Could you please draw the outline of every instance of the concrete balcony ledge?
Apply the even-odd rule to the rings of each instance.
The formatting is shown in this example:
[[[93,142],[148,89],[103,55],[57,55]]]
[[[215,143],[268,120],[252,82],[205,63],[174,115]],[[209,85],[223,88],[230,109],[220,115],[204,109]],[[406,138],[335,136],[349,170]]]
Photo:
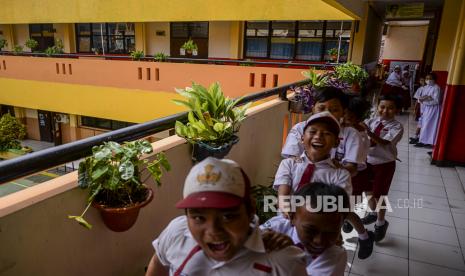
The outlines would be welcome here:
[[[97,211],[91,207],[85,218],[94,226],[90,232],[66,217],[68,215],[81,213],[85,205],[87,192],[77,188],[77,173],[72,173],[7,196],[0,198],[0,243],[3,249],[0,253],[0,272],[5,275],[143,275],[145,266],[153,253],[151,242],[174,216],[183,214],[182,210],[175,209],[174,204],[181,198],[184,179],[192,165],[190,146],[185,140],[176,136],[170,137],[153,143],[155,154],[164,150],[172,167],[171,171],[163,176],[161,188],[156,188],[155,183],[146,183],[155,190],[154,200],[142,210],[134,227],[127,232],[113,233],[104,226]],[[280,161],[283,131],[283,122],[289,115],[286,102],[276,99],[251,107],[239,133],[240,140],[227,157],[237,161],[248,174],[254,184],[268,184]]]

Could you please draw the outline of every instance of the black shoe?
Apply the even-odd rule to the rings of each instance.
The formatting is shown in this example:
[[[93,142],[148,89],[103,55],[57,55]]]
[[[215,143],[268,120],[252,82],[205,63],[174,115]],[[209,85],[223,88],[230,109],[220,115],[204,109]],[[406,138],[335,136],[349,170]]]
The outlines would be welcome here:
[[[377,226],[376,223],[374,227],[375,229],[374,235],[374,239],[377,243],[378,242],[384,239],[389,224],[388,221],[385,221],[384,225],[380,226]]]
[[[365,225],[373,223],[377,221],[377,214],[369,213],[365,216],[366,217],[361,218],[362,223]]]
[[[414,137],[410,137],[409,145],[410,144],[414,144],[418,143],[419,139],[420,138]]]
[[[427,154],[430,156],[432,156],[432,151],[428,151]]]
[[[375,234],[371,231],[367,231],[369,238],[365,240],[358,239],[359,245],[358,258],[361,259],[365,259],[369,257],[372,253],[373,251],[373,247]]]
[[[348,221],[344,221],[344,223],[342,229],[344,233],[348,233],[352,232],[353,228],[353,227]]]
[[[417,143],[413,146],[416,147],[424,147],[427,145],[420,142]]]
[[[424,147],[430,149],[434,148],[433,147],[433,145],[427,144],[426,143]]]

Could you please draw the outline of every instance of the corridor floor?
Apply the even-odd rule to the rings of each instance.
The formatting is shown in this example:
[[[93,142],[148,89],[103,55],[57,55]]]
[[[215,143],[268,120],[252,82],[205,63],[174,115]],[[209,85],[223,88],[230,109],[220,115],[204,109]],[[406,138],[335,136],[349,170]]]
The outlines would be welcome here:
[[[411,116],[403,115],[396,118],[404,124],[404,135],[398,146],[400,163],[398,160],[394,178],[389,195],[389,201],[394,211],[387,214],[387,219],[390,223],[385,240],[375,244],[373,255],[366,260],[357,259],[356,232],[344,234],[345,244],[349,257],[345,275],[365,275],[369,276],[380,275],[392,276],[409,275],[439,275],[443,276],[456,275],[465,275],[465,265],[464,261],[465,245],[465,169],[461,167],[451,168],[440,168],[430,164],[430,156],[426,153],[432,149],[416,148],[408,144],[408,140],[415,132],[416,124]],[[368,230],[373,230],[375,224],[367,225]],[[363,215],[365,211],[359,211],[359,215]]]

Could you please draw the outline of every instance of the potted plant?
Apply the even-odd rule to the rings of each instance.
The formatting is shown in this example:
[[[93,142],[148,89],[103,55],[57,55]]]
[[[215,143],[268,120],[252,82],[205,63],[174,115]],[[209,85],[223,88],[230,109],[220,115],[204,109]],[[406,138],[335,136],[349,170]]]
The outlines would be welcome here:
[[[0,52],[4,47],[8,46],[8,43],[6,39],[4,38],[0,38]]]
[[[234,144],[238,142],[239,138],[235,135],[238,131],[241,123],[246,117],[245,113],[250,103],[240,107],[236,107],[240,99],[234,100],[224,96],[219,83],[215,82],[208,89],[198,84],[194,83],[185,89],[175,89],[178,93],[188,100],[172,100],[177,104],[185,106],[189,109],[188,116],[188,122],[185,124],[176,120],[175,129],[177,135],[184,138],[193,145],[192,159],[198,162],[209,156],[213,156],[218,158],[222,158],[227,155]]]
[[[313,105],[313,94],[315,90],[326,85],[329,75],[321,73],[317,73],[312,69],[308,70],[301,73],[310,81],[308,85],[292,88],[294,95],[293,97],[289,99],[289,111],[293,113],[310,113]]]
[[[255,199],[256,209],[257,215],[259,219],[259,224],[263,224],[264,223],[273,217],[276,216],[276,212],[271,211],[265,212],[265,208],[264,207],[266,202],[265,197],[270,196],[276,198],[277,198],[277,191],[274,189],[272,184],[267,184],[269,185],[255,185],[251,187],[251,194],[254,199]]]
[[[365,81],[368,77],[368,73],[364,69],[357,65],[350,63],[352,62],[346,62],[348,63],[341,64],[335,67],[334,70],[336,78],[347,83],[352,86],[352,91],[356,92],[360,92],[360,87]]]
[[[154,152],[151,145],[148,141],[131,141],[121,145],[115,142],[106,142],[102,145],[93,147],[92,154],[79,164],[78,177],[78,183],[81,188],[90,190],[87,206],[82,214],[78,216],[68,216],[89,229],[92,227],[83,217],[91,205],[99,210],[105,225],[112,230],[118,232],[126,231],[135,223],[140,209],[149,203],[153,197],[153,190],[143,183],[148,179],[141,180],[142,171],[147,170],[150,175],[159,187],[161,185],[160,181],[163,169],[166,171],[170,170],[170,166],[163,152],[158,154],[151,163],[146,159],[141,159],[142,155]]]
[[[141,59],[145,57],[145,55],[143,51],[141,50],[130,51],[130,55],[132,59],[132,60],[136,61],[140,61]]]
[[[31,52],[34,52],[34,49],[38,47],[38,42],[35,40],[31,38],[29,39],[25,42],[26,47],[30,48]]]
[[[15,45],[13,48],[13,51],[14,55],[17,55],[23,52],[23,46],[18,44],[19,45]]]
[[[191,54],[195,56],[197,55],[198,48],[197,46],[192,39],[190,39],[184,43],[181,47],[181,55],[183,55],[182,52],[183,49],[187,54],[191,55]]]
[[[161,52],[160,53],[156,53],[154,56],[154,61],[157,62],[165,62],[167,60],[168,56],[165,54]]]
[[[332,48],[327,51],[327,52],[333,62],[337,62],[338,52],[338,48]],[[339,51],[339,57],[340,57],[346,54],[345,53],[344,49],[341,48]]]

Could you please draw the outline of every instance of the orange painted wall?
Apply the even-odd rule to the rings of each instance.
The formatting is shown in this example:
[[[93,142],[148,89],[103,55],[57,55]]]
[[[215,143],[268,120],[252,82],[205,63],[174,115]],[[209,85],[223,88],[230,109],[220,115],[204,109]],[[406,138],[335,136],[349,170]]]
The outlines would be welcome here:
[[[174,92],[174,88],[189,87],[192,81],[205,85],[216,81],[220,82],[225,93],[231,97],[238,96],[274,87],[274,75],[277,75],[278,85],[294,82],[302,79],[301,69],[235,66],[227,65],[194,64],[180,63],[166,63],[135,61],[123,61],[92,59],[78,59],[34,57],[0,56],[0,64],[2,68],[0,72],[0,78],[9,78],[53,82],[136,89],[159,91]],[[254,74],[254,86],[250,85],[251,74]]]

